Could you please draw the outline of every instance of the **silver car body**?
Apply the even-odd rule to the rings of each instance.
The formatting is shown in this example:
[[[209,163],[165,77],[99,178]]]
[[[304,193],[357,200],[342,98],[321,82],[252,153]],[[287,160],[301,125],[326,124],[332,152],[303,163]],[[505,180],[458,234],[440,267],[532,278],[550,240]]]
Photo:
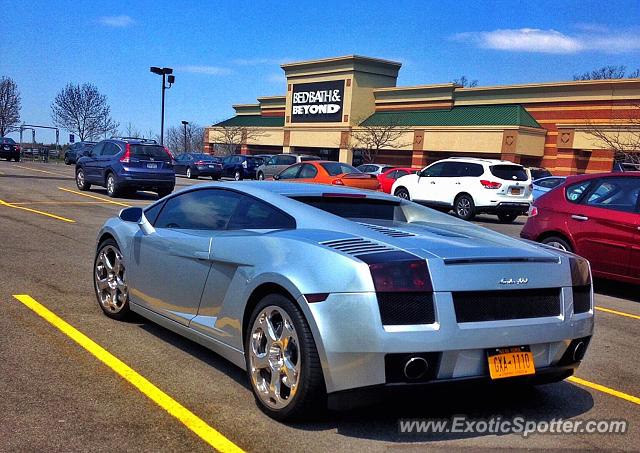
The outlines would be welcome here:
[[[305,161],[314,160],[322,160],[316,156],[287,153],[283,153],[274,156],[256,169],[256,175],[258,175],[261,171],[265,178],[272,178],[274,175],[279,173],[291,165]]]
[[[383,173],[387,170],[397,166],[385,164],[363,164],[359,166],[358,165],[357,169],[364,173],[373,174],[378,175]]]
[[[320,356],[327,393],[387,383],[384,356],[396,353],[436,352],[440,354],[434,381],[488,377],[486,349],[518,345],[530,345],[537,371],[556,367],[574,339],[593,335],[593,295],[589,287],[589,305],[585,313],[573,314],[572,260],[579,260],[591,279],[587,261],[554,249],[514,239],[404,200],[381,193],[311,184],[271,182],[200,184],[167,197],[179,196],[186,191],[214,189],[240,191],[277,207],[295,218],[297,228],[288,230],[260,230],[210,231],[159,229],[145,235],[136,223],[122,221],[116,217],[107,220],[97,236],[99,242],[110,236],[117,240],[124,257],[132,310],[215,351],[245,369],[243,334],[249,314],[245,307],[256,295],[277,284],[296,301],[308,322]],[[405,251],[427,262],[433,288],[435,320],[432,324],[383,325],[370,269],[363,259],[367,254],[382,251]],[[547,317],[458,323],[453,300],[460,291],[507,291],[519,287],[528,289],[553,288],[559,292],[560,314]],[[294,196],[324,196],[326,191],[343,196],[351,195],[400,203],[407,214],[407,222],[348,220],[290,198]],[[325,301],[310,303],[304,295],[328,293]],[[537,301],[522,298],[522,304],[533,304]]]

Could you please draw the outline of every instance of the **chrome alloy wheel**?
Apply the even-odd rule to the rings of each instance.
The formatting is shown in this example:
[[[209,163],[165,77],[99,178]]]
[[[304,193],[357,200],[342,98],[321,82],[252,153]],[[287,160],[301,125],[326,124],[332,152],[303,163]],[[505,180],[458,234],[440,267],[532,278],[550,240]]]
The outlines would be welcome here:
[[[128,297],[128,291],[125,279],[125,269],[121,252],[112,245],[107,245],[100,251],[96,260],[94,275],[95,285],[99,300],[104,309],[112,313],[116,313],[120,312],[127,301]]]
[[[107,191],[109,194],[113,194],[115,191],[115,178],[112,176],[114,175],[109,175],[107,179]]]
[[[546,245],[565,251],[569,251],[565,246],[565,245],[558,241],[550,241],[545,243]]]
[[[250,340],[249,357],[250,374],[253,386],[258,396],[264,404],[273,409],[281,409],[287,406],[292,400],[296,393],[300,377],[301,361],[298,336],[291,318],[281,307],[271,305],[263,309],[256,318],[252,327]]]
[[[456,210],[459,217],[465,217],[469,215],[471,209],[471,205],[470,201],[466,198],[463,197],[458,200],[456,207]]]
[[[85,183],[85,179],[83,170],[79,169],[76,175],[76,182],[78,187],[83,187]]]

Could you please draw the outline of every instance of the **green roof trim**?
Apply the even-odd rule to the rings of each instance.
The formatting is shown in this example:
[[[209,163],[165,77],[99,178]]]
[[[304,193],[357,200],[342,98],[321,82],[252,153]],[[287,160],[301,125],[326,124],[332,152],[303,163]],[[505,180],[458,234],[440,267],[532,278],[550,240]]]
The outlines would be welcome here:
[[[535,120],[525,108],[520,105],[493,105],[489,106],[462,106],[439,110],[421,110],[376,112],[360,124],[366,126],[397,124],[401,126],[522,126],[536,128],[541,128],[540,124]]]
[[[284,127],[284,117],[253,115],[239,115],[213,125],[213,127],[235,126],[240,127]]]

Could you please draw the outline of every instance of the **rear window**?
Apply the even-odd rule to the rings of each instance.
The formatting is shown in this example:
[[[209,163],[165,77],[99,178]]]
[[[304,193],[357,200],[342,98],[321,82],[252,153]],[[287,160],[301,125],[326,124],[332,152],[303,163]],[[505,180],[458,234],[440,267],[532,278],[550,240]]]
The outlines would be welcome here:
[[[147,158],[152,158],[158,160],[170,161],[170,157],[162,146],[146,145],[131,144],[130,149],[132,156],[142,159]]]
[[[82,143],[80,147],[81,147],[82,150],[91,150],[95,145],[95,143]]]
[[[198,153],[196,154],[192,154],[193,158],[196,160],[219,162],[221,160],[218,158],[205,153]]]
[[[405,221],[404,215],[400,207],[400,202],[362,198],[340,197],[299,196],[291,198],[321,210],[343,218],[354,219],[359,219],[394,220]]]
[[[322,166],[327,172],[330,176],[334,176],[342,174],[353,173],[363,173],[351,165],[338,162],[327,162],[321,164]]]
[[[491,172],[495,177],[505,180],[526,181],[528,178],[525,168],[519,165],[494,165],[489,167]]]
[[[6,137],[2,137],[4,138],[0,138],[0,144],[14,144],[16,143],[13,139]]]

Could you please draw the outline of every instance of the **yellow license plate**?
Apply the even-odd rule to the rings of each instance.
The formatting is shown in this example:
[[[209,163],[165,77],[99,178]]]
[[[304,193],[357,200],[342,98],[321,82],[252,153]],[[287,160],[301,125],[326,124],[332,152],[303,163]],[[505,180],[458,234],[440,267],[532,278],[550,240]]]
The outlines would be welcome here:
[[[511,191],[512,195],[520,195],[521,193],[521,189],[519,188],[515,189],[512,189]]]
[[[496,379],[535,374],[535,369],[533,355],[528,346],[517,346],[519,347],[496,348],[487,351],[487,355],[490,374],[491,379]]]

